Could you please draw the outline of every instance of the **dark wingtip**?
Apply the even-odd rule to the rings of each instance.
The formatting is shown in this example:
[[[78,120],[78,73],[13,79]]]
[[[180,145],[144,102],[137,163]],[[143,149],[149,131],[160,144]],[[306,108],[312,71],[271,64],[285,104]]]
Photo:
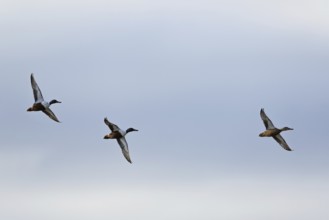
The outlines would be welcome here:
[[[54,118],[50,118],[54,120],[52,121],[58,122],[56,123],[61,123],[61,121],[60,121],[56,118],[57,119]]]
[[[287,151],[295,151],[289,147],[287,148],[283,148]]]
[[[109,122],[106,116],[104,119],[105,120],[103,120],[106,125],[108,125]]]
[[[125,155],[126,160],[130,163],[132,164],[132,162],[129,155],[127,158]]]

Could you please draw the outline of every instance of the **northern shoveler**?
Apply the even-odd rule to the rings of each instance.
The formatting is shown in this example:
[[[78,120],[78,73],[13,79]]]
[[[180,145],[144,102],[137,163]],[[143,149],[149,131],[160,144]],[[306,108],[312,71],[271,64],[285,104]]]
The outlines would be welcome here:
[[[131,158],[130,160],[128,145],[126,140],[125,137],[126,134],[133,131],[139,131],[133,128],[128,128],[126,131],[121,129],[116,125],[110,122],[109,122],[107,118],[104,118],[104,122],[110,129],[111,131],[112,132],[104,136],[104,139],[116,139],[121,148],[122,152],[124,156],[127,160],[128,162],[132,163]]]
[[[54,99],[49,102],[46,101],[45,102],[40,89],[34,78],[33,74],[32,72],[30,79],[31,77],[31,83],[33,91],[35,102],[32,106],[33,107],[28,108],[27,111],[42,111],[52,119],[57,122],[60,122],[52,111],[51,112],[50,105],[51,105],[55,103],[61,103],[61,102]]]
[[[273,137],[284,149],[288,151],[292,151],[292,150],[288,145],[280,134],[282,131],[293,130],[293,129],[288,127],[284,127],[281,129],[276,128],[273,124],[272,122],[267,116],[264,111],[264,109],[261,109],[260,114],[266,128],[266,130],[258,135],[261,137]]]

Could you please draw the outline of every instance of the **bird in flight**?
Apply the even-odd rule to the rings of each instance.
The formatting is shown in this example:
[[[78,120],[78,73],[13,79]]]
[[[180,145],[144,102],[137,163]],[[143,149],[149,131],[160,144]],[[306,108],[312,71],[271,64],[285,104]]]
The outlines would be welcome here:
[[[284,149],[288,151],[292,151],[292,150],[280,134],[282,131],[293,130],[293,129],[288,127],[284,127],[281,129],[276,128],[266,114],[265,115],[264,109],[261,109],[260,114],[262,120],[266,128],[266,130],[258,135],[261,137],[273,137]]]
[[[123,154],[126,159],[129,163],[133,163],[132,162],[130,158],[128,146],[127,142],[125,138],[126,134],[133,131],[138,131],[137,129],[131,128],[126,129],[128,130],[123,130],[121,129],[116,125],[110,122],[109,122],[107,118],[104,118],[104,122],[110,129],[111,131],[112,132],[104,136],[104,139],[116,139],[118,143],[121,148]]]
[[[31,77],[31,84],[33,91],[35,101],[32,107],[28,108],[27,111],[41,111],[51,118],[52,119],[57,122],[60,122],[57,118],[55,114],[51,111],[50,106],[51,105],[55,103],[61,103],[61,102],[54,99],[49,102],[45,101],[43,97],[40,89],[34,78],[33,74],[32,72],[30,79]]]

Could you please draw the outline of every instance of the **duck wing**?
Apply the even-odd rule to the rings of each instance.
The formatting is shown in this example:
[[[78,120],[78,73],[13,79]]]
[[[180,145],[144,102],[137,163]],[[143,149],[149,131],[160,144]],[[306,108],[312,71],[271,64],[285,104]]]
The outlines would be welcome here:
[[[132,162],[130,158],[129,152],[128,145],[126,141],[125,137],[120,137],[122,138],[118,138],[117,141],[121,148],[122,152],[124,156],[127,160],[129,163],[133,163]]]
[[[109,127],[112,132],[115,131],[120,131],[120,128],[116,125],[108,121],[108,120],[105,116],[104,121],[104,123]]]
[[[40,102],[44,101],[41,91],[39,87],[34,78],[33,73],[31,75],[31,84],[33,91],[35,102]]]
[[[57,122],[60,122],[57,118],[55,114],[52,112],[50,108],[46,108],[43,110],[42,111],[52,119]]]
[[[264,124],[267,130],[268,129],[274,129],[275,127],[273,123],[272,122],[265,113],[263,107],[260,112],[261,119],[262,119]]]
[[[292,150],[288,145],[281,135],[279,134],[275,136],[272,137],[284,148],[284,149],[288,151],[292,151]]]

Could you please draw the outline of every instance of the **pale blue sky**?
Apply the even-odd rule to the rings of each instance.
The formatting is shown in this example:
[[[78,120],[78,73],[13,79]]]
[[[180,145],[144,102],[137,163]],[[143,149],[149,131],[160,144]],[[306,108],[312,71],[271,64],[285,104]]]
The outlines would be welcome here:
[[[157,1],[140,0],[112,1],[31,1],[5,0],[0,5],[0,76],[1,123],[0,154],[0,219],[13,220],[106,220],[110,219],[177,220],[246,220],[307,220],[311,219],[326,220],[329,215],[327,208],[329,200],[329,164],[326,126],[329,122],[327,115],[329,108],[328,94],[329,22],[329,3],[323,0],[287,1],[276,0],[192,1],[177,0]],[[29,113],[25,111],[34,102],[29,78],[32,71],[46,99],[55,98],[63,102],[51,107],[62,123],[57,124],[41,113]],[[105,116],[124,129],[132,127],[140,130],[127,135],[133,165],[129,164],[122,155],[116,141],[104,140],[103,136],[110,131],[102,121]],[[259,116],[260,107],[264,109],[275,125],[293,127],[294,131],[284,132],[283,136],[294,151],[286,152],[273,139],[257,137],[265,129]]]

